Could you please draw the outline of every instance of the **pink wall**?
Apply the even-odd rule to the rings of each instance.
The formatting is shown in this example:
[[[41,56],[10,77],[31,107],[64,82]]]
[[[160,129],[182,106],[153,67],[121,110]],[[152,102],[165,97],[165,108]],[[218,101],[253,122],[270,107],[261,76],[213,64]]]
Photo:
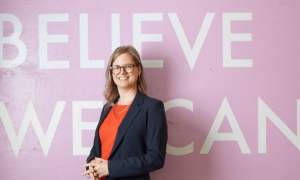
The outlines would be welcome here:
[[[0,168],[1,179],[82,179],[83,165],[92,142],[95,128],[105,99],[103,97],[105,68],[114,46],[131,44],[137,47],[145,64],[145,74],[149,96],[162,100],[165,104],[169,128],[168,151],[164,168],[150,174],[154,180],[187,179],[220,180],[299,180],[300,151],[300,69],[299,52],[300,42],[299,1],[267,0],[242,0],[165,1],[154,0],[150,1],[124,0],[96,1],[64,0],[40,1],[2,0],[0,7],[0,154],[1,161]]]

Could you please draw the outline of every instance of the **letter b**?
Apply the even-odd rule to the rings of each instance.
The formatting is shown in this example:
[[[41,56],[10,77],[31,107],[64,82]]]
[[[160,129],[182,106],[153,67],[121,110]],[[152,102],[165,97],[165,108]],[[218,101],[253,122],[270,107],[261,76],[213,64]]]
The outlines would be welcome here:
[[[0,14],[0,68],[13,68],[18,66],[22,64],[25,60],[27,56],[27,50],[25,45],[24,42],[17,38],[21,37],[20,36],[22,31],[22,25],[19,19],[15,16],[11,14]],[[3,44],[12,44],[16,46],[18,48],[19,52],[18,56],[15,59],[11,60],[4,60],[3,54]],[[3,37],[3,30],[4,32],[3,23],[4,21],[8,21],[12,23],[14,27],[14,31],[12,35],[11,36]]]

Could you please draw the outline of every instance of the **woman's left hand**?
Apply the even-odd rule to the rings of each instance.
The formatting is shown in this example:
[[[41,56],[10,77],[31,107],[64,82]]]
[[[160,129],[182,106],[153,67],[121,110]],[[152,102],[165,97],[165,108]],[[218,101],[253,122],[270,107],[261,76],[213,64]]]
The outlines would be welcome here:
[[[108,161],[104,159],[100,158],[95,157],[97,158],[94,159],[97,161],[93,161],[84,165],[84,167],[93,166],[94,168],[94,173],[96,173],[98,177],[99,178],[109,175],[108,166]]]

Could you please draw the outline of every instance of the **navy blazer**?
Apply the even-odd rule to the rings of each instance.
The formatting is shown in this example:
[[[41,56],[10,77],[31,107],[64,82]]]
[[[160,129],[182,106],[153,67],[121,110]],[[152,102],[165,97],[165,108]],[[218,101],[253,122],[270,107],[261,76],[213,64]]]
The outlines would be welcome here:
[[[115,141],[110,155],[108,159],[108,166],[109,174],[106,178],[109,180],[150,180],[149,172],[162,168],[164,165],[167,141],[168,137],[166,116],[163,102],[145,95],[138,91],[129,109],[119,127]],[[96,157],[101,157],[101,144],[99,136],[99,128],[109,112],[113,108],[110,106],[105,109],[103,108],[98,125],[95,132],[94,143],[86,162],[89,162]],[[117,97],[114,102],[116,103],[119,97]]]

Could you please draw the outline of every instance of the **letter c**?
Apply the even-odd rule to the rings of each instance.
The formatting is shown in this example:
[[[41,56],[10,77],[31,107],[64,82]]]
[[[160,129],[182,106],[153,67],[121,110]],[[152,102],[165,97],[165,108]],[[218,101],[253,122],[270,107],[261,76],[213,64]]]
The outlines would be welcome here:
[[[188,109],[193,112],[193,102],[185,99],[172,99],[174,100],[170,100],[164,103],[165,111],[166,111],[174,107],[183,107]],[[174,155],[185,155],[190,153],[194,151],[194,144],[193,142],[188,145],[183,147],[174,147],[167,144],[167,153]]]

